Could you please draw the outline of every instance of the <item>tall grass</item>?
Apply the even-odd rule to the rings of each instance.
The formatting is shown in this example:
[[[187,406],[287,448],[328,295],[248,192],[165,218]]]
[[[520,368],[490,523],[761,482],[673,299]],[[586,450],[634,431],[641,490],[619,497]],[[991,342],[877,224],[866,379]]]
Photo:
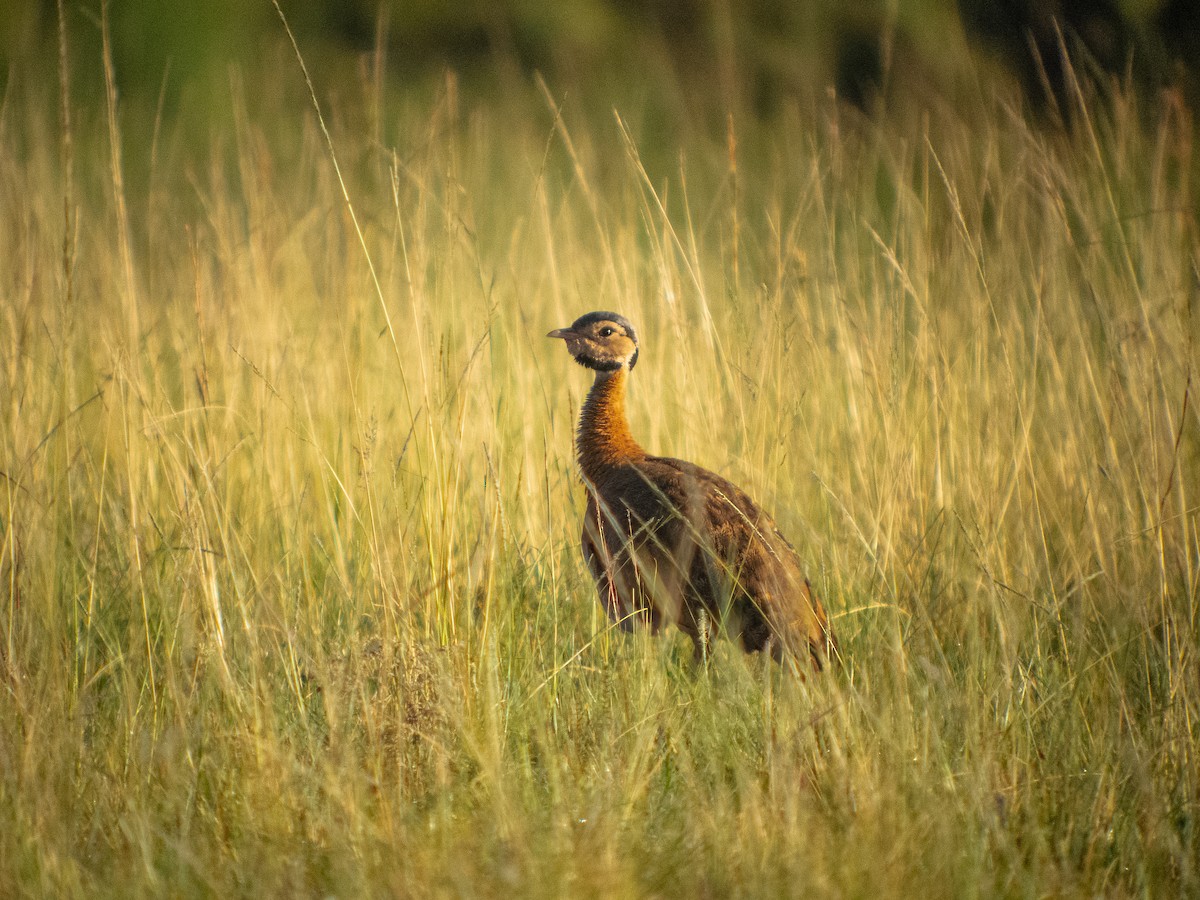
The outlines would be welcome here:
[[[0,120],[0,557],[0,893],[54,895],[987,895],[1169,895],[1200,891],[1200,738],[1197,351],[1198,264],[1192,122],[1176,109],[1152,113],[1120,93],[1100,103],[1080,88],[1071,135],[1029,127],[1004,89],[872,124],[828,101],[800,104],[764,124],[738,108],[719,126],[679,105],[635,105],[610,118],[532,84],[489,102],[461,98],[452,78],[426,99],[385,98],[375,77],[340,85],[326,115],[349,206],[296,69],[281,65],[247,85],[234,76],[235,126],[199,149],[180,146],[167,120],[148,142],[127,136],[115,91],[106,111],[75,110],[65,136],[49,94],[11,92]],[[645,446],[726,472],[764,502],[800,549],[832,613],[845,658],[842,670],[802,683],[723,646],[711,671],[695,672],[685,640],[612,633],[577,552],[582,500],[571,457],[573,421],[588,380],[544,333],[595,307],[624,312],[644,335],[629,413]]]

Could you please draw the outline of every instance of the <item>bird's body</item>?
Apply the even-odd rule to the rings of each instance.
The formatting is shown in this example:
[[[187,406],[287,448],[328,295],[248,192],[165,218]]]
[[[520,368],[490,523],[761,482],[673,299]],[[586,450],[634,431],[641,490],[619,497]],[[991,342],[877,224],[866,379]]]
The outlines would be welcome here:
[[[719,475],[686,461],[647,454],[630,433],[624,407],[626,384],[639,350],[631,323],[615,313],[599,312],[580,317],[571,327],[549,333],[564,340],[575,359],[596,372],[595,381],[582,410],[577,435],[578,462],[589,495],[581,544],[605,611],[626,630],[642,623],[655,632],[674,623],[692,639],[698,656],[704,655],[715,627],[738,640],[747,652],[767,650],[777,659],[809,659],[820,670],[833,646],[827,616],[803,573],[798,556],[772,520],[745,492]]]

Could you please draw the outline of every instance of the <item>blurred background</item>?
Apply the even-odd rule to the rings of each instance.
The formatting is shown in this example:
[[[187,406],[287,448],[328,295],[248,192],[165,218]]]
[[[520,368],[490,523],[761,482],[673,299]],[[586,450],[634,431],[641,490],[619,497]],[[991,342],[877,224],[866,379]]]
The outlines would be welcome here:
[[[1090,75],[1110,75],[1152,96],[1166,90],[1196,108],[1200,59],[1200,4],[1193,0],[873,0],[849,4],[822,0],[560,0],[473,0],[446,4],[435,0],[282,0],[283,7],[323,92],[364,64],[365,58],[386,59],[387,89],[414,90],[452,71],[465,91],[508,90],[535,70],[557,89],[598,97],[609,106],[631,94],[681,93],[696,103],[747,109],[766,118],[795,99],[832,93],[869,113],[928,94],[954,98],[959,80],[978,77],[978,63],[1018,83],[1030,109],[1049,122],[1062,121],[1066,90],[1060,50],[1064,44]],[[168,0],[111,0],[107,13],[116,83],[125,104],[199,126],[228,114],[231,72],[251,73],[278,60],[284,34],[271,3],[224,0],[182,4]],[[0,4],[0,78],[5,98],[25,89],[15,72],[57,78],[57,0],[3,0]],[[84,102],[103,91],[100,0],[66,0],[65,9],[73,96]]]

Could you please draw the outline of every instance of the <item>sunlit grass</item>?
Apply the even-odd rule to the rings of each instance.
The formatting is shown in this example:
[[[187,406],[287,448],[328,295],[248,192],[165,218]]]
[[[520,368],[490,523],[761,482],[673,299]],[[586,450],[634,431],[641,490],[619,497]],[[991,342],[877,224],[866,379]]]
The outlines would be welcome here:
[[[1080,101],[1072,136],[1029,128],[998,91],[975,107],[871,124],[831,103],[803,105],[765,124],[736,109],[724,132],[689,127],[684,145],[649,147],[650,108],[594,118],[546,86],[492,105],[459,97],[452,79],[431,99],[388,104],[366,83],[342,87],[327,116],[349,206],[297,72],[290,68],[234,89],[237,127],[197,151],[172,147],[169,121],[153,169],[118,178],[112,143],[126,141],[115,102],[102,129],[77,114],[65,182],[62,132],[37,101],[9,103],[0,135],[0,404],[0,602],[0,894],[896,895],[1170,895],[1197,891],[1200,534],[1197,529],[1197,250],[1190,120],[1137,108],[1133,100]],[[643,335],[630,404],[633,431],[650,448],[725,472],[765,503],[797,545],[830,609],[846,660],[840,671],[802,683],[723,646],[710,672],[695,672],[685,640],[614,634],[598,605],[577,548],[582,498],[571,461],[573,420],[589,380],[544,333],[596,307],[624,312]],[[300,96],[283,123],[253,114],[260,94]]]

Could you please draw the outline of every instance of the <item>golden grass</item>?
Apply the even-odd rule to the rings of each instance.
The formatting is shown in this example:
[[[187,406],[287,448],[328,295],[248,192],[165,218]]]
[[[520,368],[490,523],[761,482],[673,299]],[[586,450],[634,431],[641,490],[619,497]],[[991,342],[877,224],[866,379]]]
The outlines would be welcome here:
[[[1196,513],[1200,450],[1195,388],[1198,286],[1191,121],[1173,109],[1150,115],[1129,97],[1079,102],[1071,137],[1030,128],[997,91],[969,110],[933,105],[922,118],[869,124],[831,103],[810,104],[764,124],[736,109],[726,130],[653,105],[592,117],[547,87],[488,103],[460,98],[452,79],[431,99],[384,103],[371,84],[343,86],[327,118],[345,193],[295,70],[238,85],[235,126],[198,150],[173,142],[170,122],[131,153],[114,93],[106,115],[76,110],[67,148],[46,96],[9,101],[0,124],[0,552],[0,893],[56,895],[896,895],[1171,895],[1197,891],[1200,534]],[[832,612],[847,662],[841,672],[800,685],[725,646],[710,673],[693,672],[684,640],[614,635],[598,606],[576,547],[582,499],[571,460],[573,420],[588,380],[543,334],[594,307],[619,310],[639,325],[643,347],[629,402],[634,431],[647,447],[724,471],[762,500],[801,549]],[[670,120],[685,122],[679,144],[653,142]]]

